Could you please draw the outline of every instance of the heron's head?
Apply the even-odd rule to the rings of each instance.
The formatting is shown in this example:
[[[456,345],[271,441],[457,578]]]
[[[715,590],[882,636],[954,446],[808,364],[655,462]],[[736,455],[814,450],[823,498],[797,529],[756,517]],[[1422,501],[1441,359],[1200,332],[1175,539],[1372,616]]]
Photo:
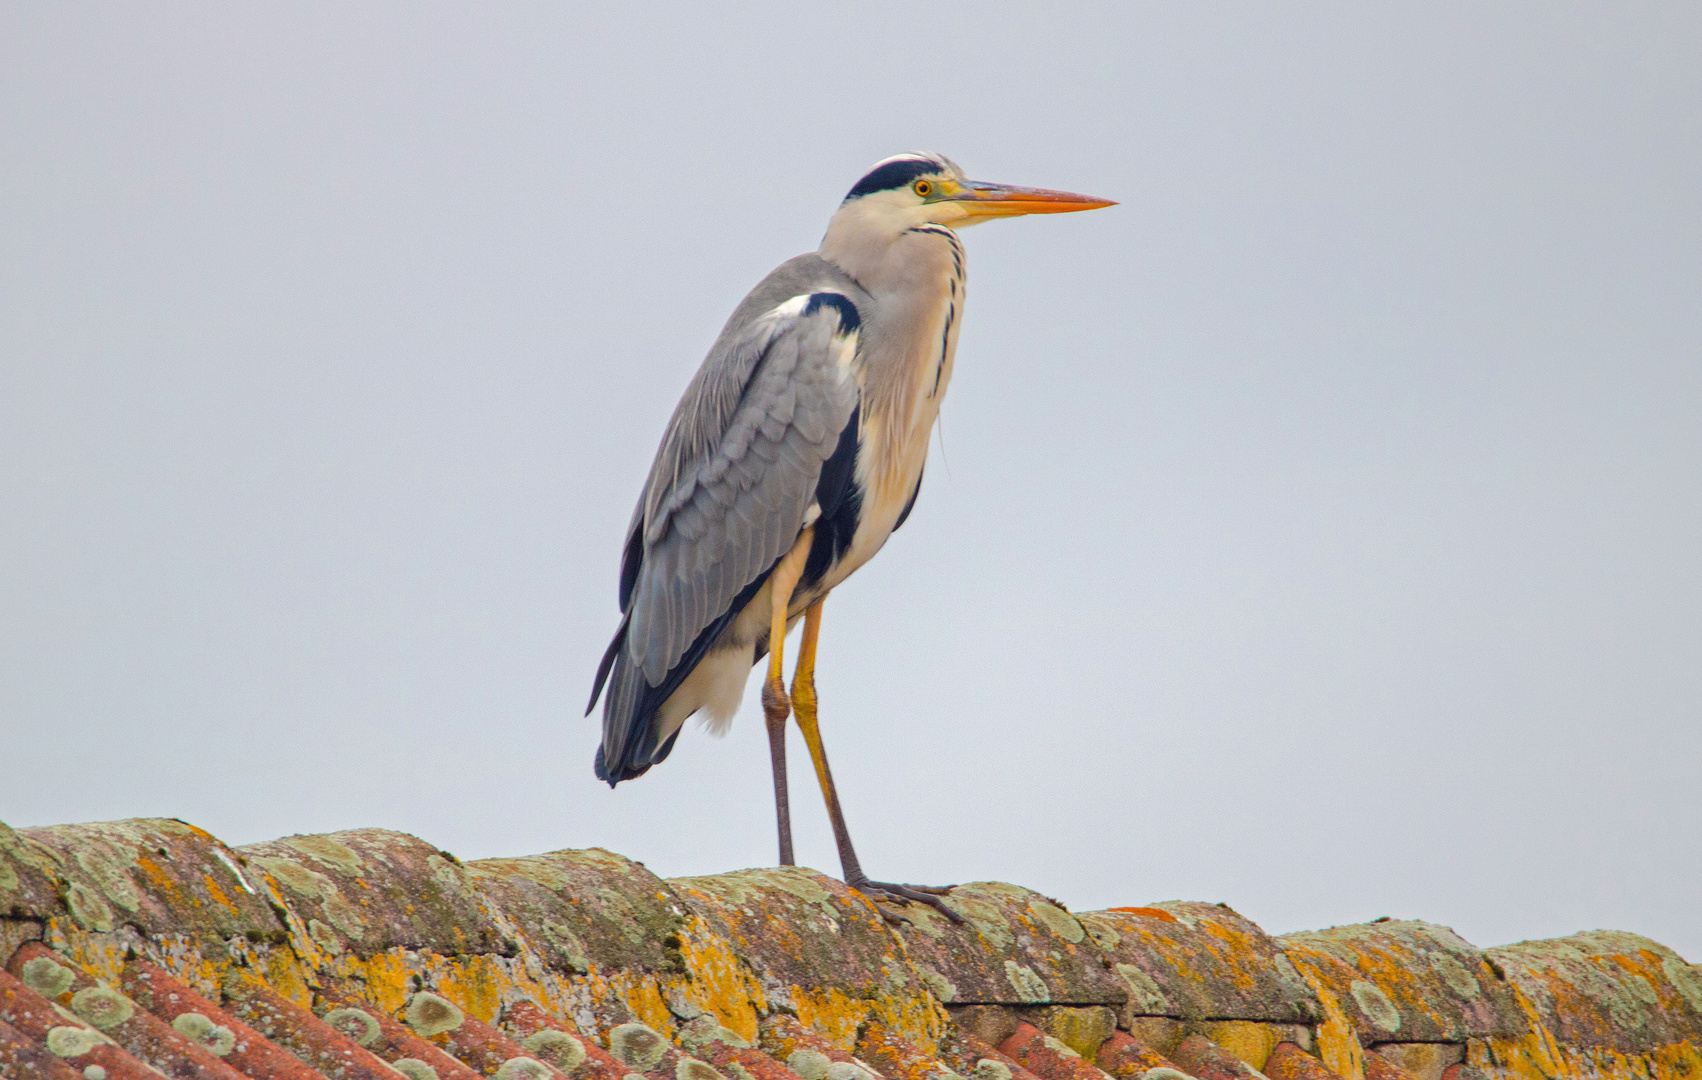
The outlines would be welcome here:
[[[969,180],[955,163],[940,154],[912,153],[881,160],[851,188],[829,226],[830,237],[837,231],[852,231],[863,239],[898,236],[912,228],[931,223],[959,229],[993,218],[1087,210],[1113,205],[1112,201],[1073,193]]]

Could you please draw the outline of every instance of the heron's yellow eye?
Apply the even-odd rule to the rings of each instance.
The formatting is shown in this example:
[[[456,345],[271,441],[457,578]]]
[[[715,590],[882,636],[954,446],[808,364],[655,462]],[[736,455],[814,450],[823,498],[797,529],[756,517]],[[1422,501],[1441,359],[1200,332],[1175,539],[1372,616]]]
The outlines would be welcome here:
[[[933,192],[933,184],[927,180],[918,180],[913,183],[912,188],[915,194],[921,197],[927,197]]]

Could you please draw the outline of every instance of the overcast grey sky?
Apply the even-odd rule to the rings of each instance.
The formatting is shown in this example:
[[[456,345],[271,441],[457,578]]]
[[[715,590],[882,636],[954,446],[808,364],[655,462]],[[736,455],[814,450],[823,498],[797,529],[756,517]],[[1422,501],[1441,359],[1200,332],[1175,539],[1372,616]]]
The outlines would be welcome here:
[[[775,852],[765,744],[755,690],[725,741],[689,729],[666,765],[612,793],[590,775],[598,724],[579,715],[615,616],[621,531],[671,408],[734,303],[777,262],[814,247],[839,197],[875,159],[912,148],[944,151],[980,179],[1066,188],[1121,200],[1094,214],[990,224],[967,233],[972,296],[937,451],[911,522],[827,607],[821,668],[824,729],[864,863],[877,878],[1018,881],[1081,908],[1178,898],[1225,901],[1275,932],[1394,915],[1447,923],[1480,945],[1604,926],[1644,932],[1702,961],[1702,7],[1571,3],[1492,4],[718,5],[4,4],[0,30],[0,818],[17,826],[147,815],[183,816],[233,843],[368,825],[407,829],[468,858],[601,844],[674,876],[771,863]],[[796,745],[800,861],[838,874],[825,819]]]

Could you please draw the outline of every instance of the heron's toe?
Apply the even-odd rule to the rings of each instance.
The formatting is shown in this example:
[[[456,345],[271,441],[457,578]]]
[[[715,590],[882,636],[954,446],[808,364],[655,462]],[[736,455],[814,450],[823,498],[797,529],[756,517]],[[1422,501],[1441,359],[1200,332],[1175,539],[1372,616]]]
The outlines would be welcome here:
[[[924,886],[864,880],[860,882],[850,883],[855,889],[871,899],[904,905],[915,902],[930,906],[954,923],[963,924],[966,920],[940,898],[948,894],[952,886]],[[890,924],[895,924],[895,920],[909,923],[883,909],[878,909]]]

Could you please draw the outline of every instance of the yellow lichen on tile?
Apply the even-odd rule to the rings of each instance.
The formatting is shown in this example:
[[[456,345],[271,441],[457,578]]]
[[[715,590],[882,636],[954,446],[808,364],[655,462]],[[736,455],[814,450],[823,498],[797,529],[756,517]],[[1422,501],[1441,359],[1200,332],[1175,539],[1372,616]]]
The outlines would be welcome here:
[[[1318,1055],[1325,1065],[1345,1080],[1364,1080],[1364,1050],[1358,1039],[1353,1026],[1341,1007],[1339,999],[1323,982],[1314,966],[1291,952],[1290,958],[1297,970],[1317,995],[1326,1017],[1317,1032]]]
[[[1220,972],[1219,977],[1224,973],[1242,990],[1252,990],[1256,984],[1251,973],[1255,966],[1262,962],[1263,956],[1249,936],[1233,927],[1210,920],[1202,920],[1204,930],[1222,943],[1222,949],[1214,949],[1225,962],[1226,972]]]
[[[1291,1035],[1281,1026],[1253,1021],[1225,1020],[1205,1022],[1198,1027],[1200,1033],[1255,1069],[1263,1070],[1271,1054],[1281,1042],[1291,1041]]]
[[[720,1024],[752,1042],[758,1038],[758,1020],[769,1008],[761,986],[725,940],[700,925],[681,935],[681,952],[692,979],[686,991],[687,998],[713,1015]]]
[[[792,995],[799,1021],[832,1044],[849,1052],[855,1052],[859,1030],[870,1021],[877,1021],[893,1034],[929,1054],[935,1053],[950,1021],[944,1009],[930,996],[900,995],[880,995],[872,999],[853,997],[835,988],[808,990],[793,988]]]

